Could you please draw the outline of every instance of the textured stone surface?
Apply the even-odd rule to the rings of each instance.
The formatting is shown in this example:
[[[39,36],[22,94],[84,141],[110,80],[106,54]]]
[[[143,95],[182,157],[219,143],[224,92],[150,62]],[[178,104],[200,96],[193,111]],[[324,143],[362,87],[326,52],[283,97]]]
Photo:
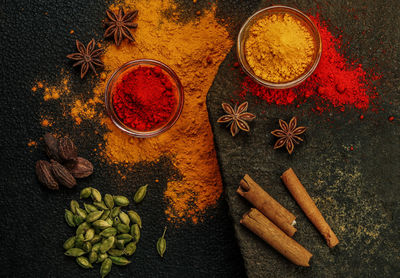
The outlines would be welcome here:
[[[259,117],[251,124],[251,134],[240,133],[236,138],[232,138],[227,128],[216,123],[217,118],[223,114],[220,103],[238,99],[237,94],[241,78],[237,70],[231,70],[236,57],[234,48],[225,61],[208,95],[208,106],[228,202],[247,271],[248,277],[394,277],[400,275],[400,249],[399,230],[400,222],[399,173],[400,127],[399,123],[400,107],[399,67],[400,31],[396,27],[400,22],[397,12],[400,6],[398,1],[358,1],[280,1],[287,4],[315,14],[317,10],[330,23],[331,29],[335,34],[340,34],[336,27],[343,31],[344,43],[350,43],[343,51],[347,57],[358,59],[367,68],[376,67],[384,76],[378,90],[381,96],[380,112],[364,112],[364,120],[359,119],[360,111],[350,110],[343,112],[326,112],[320,115],[311,112],[311,104],[283,107],[265,104],[253,97],[247,97],[250,111]],[[310,268],[302,268],[294,265],[238,223],[242,214],[252,206],[235,193],[239,182],[246,172],[278,201],[297,216],[297,232],[294,238],[314,254]],[[340,245],[330,250],[322,237],[303,213],[280,180],[280,175],[289,167],[293,168],[340,240]],[[295,148],[294,154],[290,156],[283,150],[273,150],[274,138],[269,132],[278,127],[278,118],[288,120],[293,116],[298,116],[300,124],[310,127],[305,135],[305,142]],[[397,119],[391,123],[386,119],[392,115]],[[261,6],[271,5],[268,1]]]

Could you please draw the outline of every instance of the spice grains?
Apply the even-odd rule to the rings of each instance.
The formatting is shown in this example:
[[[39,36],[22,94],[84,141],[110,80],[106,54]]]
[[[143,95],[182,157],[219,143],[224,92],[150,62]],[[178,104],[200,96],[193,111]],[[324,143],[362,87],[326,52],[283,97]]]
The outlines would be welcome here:
[[[144,161],[157,162],[161,156],[170,156],[173,164],[181,174],[182,179],[172,179],[168,181],[164,193],[166,204],[165,210],[166,218],[172,222],[189,222],[196,223],[201,220],[207,209],[216,205],[222,193],[222,183],[215,152],[212,133],[206,107],[206,96],[221,63],[231,48],[233,43],[226,28],[218,22],[215,16],[215,7],[204,11],[201,15],[192,20],[183,23],[178,21],[179,13],[174,2],[170,0],[124,0],[108,7],[116,13],[120,6],[127,10],[140,10],[135,22],[139,26],[135,31],[135,43],[124,39],[118,47],[114,44],[106,45],[102,58],[105,77],[96,81],[95,88],[87,94],[91,96],[88,100],[78,96],[69,96],[58,100],[61,106],[66,108],[65,115],[70,115],[77,125],[87,121],[101,123],[107,129],[103,136],[104,141],[96,148],[108,163],[131,167]],[[172,68],[179,78],[184,89],[185,101],[181,116],[174,126],[166,132],[156,137],[147,139],[133,138],[119,130],[103,112],[103,100],[106,82],[115,70],[128,61],[149,57],[162,62]],[[174,10],[174,17],[169,19],[164,16],[166,11]]]
[[[314,39],[309,29],[297,19],[291,15],[286,13],[279,13],[269,15],[256,21],[250,28],[248,37],[245,42],[245,53],[247,61],[254,72],[257,76],[267,81],[274,83],[283,83],[291,81],[302,75],[313,61],[314,54],[316,48]]]

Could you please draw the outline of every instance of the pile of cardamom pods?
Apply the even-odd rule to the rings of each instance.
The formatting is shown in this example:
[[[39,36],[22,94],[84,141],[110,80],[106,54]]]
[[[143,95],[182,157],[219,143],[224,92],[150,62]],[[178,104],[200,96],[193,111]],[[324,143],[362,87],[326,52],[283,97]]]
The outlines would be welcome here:
[[[68,225],[72,227],[77,227],[75,235],[66,240],[63,246],[66,251],[65,255],[75,257],[77,264],[84,268],[93,268],[93,263],[101,263],[100,273],[102,278],[106,276],[111,270],[112,264],[122,266],[132,263],[124,256],[132,256],[136,250],[136,246],[140,238],[140,230],[142,227],[142,220],[138,213],[132,210],[124,211],[121,208],[126,207],[131,203],[126,196],[113,196],[105,193],[104,198],[96,188],[88,187],[82,190],[80,194],[80,199],[86,199],[91,197],[92,203],[85,202],[82,209],[76,200],[72,200],[70,204],[70,209],[65,209],[65,219]],[[144,199],[147,189],[147,185],[139,188],[133,198],[135,203],[139,203]]]
[[[77,148],[71,139],[67,137],[63,137],[58,139],[49,133],[44,134],[45,149],[46,153],[50,159],[50,162],[43,160],[36,161],[36,174],[40,182],[50,189],[54,190],[59,189],[59,184],[71,188],[75,187],[77,183],[75,178],[84,178],[90,176],[93,172],[93,166],[91,162],[84,158],[78,156]]]

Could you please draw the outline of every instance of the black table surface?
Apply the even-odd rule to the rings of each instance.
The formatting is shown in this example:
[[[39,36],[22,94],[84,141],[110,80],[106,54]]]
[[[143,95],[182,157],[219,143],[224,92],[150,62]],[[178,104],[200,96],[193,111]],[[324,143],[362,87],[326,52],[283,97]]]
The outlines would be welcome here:
[[[400,25],[400,18],[397,13],[400,7],[400,2],[395,0],[389,1],[310,1],[279,1],[312,14],[318,13],[327,24],[335,36],[343,35],[343,46],[341,50],[349,60],[356,59],[366,69],[373,69],[384,76],[376,86],[380,95],[379,112],[370,110],[360,111],[347,107],[344,113],[334,109],[319,114],[311,111],[312,103],[303,104],[298,107],[294,104],[287,107],[266,104],[255,97],[247,96],[249,111],[257,115],[257,119],[251,123],[251,130],[249,134],[242,132],[233,139],[225,125],[216,123],[218,117],[224,114],[220,104],[232,100],[243,101],[237,96],[242,78],[238,70],[232,70],[232,65],[237,61],[234,48],[224,62],[209,92],[207,105],[212,126],[226,194],[236,233],[249,277],[400,277],[400,271],[400,186],[400,120],[400,29],[394,26]],[[287,209],[297,216],[297,232],[293,238],[314,254],[309,268],[295,266],[240,224],[241,216],[252,206],[236,193],[240,179],[247,173]],[[280,180],[280,176],[289,167],[293,168],[340,240],[338,247],[329,249],[323,238],[307,218]],[[304,136],[305,141],[296,147],[291,157],[285,149],[273,150],[275,138],[269,133],[278,127],[278,119],[290,120],[291,116],[298,116],[299,124],[309,127]],[[264,1],[261,6],[270,6],[272,1]],[[364,120],[359,119],[360,114],[364,114]],[[391,116],[395,117],[394,121],[387,120]]]
[[[144,203],[137,208],[144,221],[141,242],[133,258],[133,263],[125,267],[114,267],[109,277],[245,277],[243,261],[233,232],[233,228],[224,198],[220,199],[217,206],[208,211],[204,222],[195,225],[187,224],[176,227],[166,222],[164,213],[165,205],[161,200],[169,177],[177,174],[168,157],[161,158],[159,162],[137,164],[132,172],[127,172],[125,185],[116,174],[119,166],[109,166],[90,151],[102,141],[103,130],[86,122],[77,127],[69,120],[63,119],[60,107],[42,101],[41,96],[32,93],[31,88],[36,79],[45,79],[50,83],[58,78],[61,68],[71,68],[69,62],[65,57],[71,50],[74,40],[73,36],[66,36],[66,30],[74,29],[82,41],[88,41],[93,37],[100,40],[104,31],[101,21],[105,16],[105,10],[111,1],[81,1],[77,0],[61,1],[29,0],[5,1],[0,3],[1,43],[1,125],[2,135],[0,139],[1,153],[1,196],[0,201],[2,220],[0,236],[1,248],[0,277],[99,277],[98,269],[84,270],[77,266],[74,260],[63,255],[62,243],[74,232],[63,221],[64,210],[72,199],[78,199],[80,189],[86,186],[94,186],[104,193],[122,193],[120,189],[124,187],[124,195],[128,195],[138,188],[127,184],[153,183],[156,176],[159,180],[158,185],[152,187]],[[82,155],[92,161],[96,172],[90,177],[79,182],[78,188],[72,190],[62,189],[57,192],[51,192],[39,185],[34,172],[35,161],[46,158],[41,148],[28,148],[27,143],[31,140],[38,141],[45,131],[51,131],[53,127],[64,131],[74,138]],[[218,16],[222,17],[229,16],[235,23],[245,13],[255,8],[259,4],[252,1],[219,1]],[[162,232],[165,225],[169,226],[167,237],[168,248],[164,260],[159,257],[155,248],[155,242]],[[191,1],[177,1],[178,8],[186,12],[188,18],[196,16],[196,10],[209,7],[209,3],[198,3],[195,9]],[[40,116],[43,111],[57,118],[52,128],[42,128],[40,124]],[[74,70],[73,81],[81,91],[90,90],[94,82],[80,82],[78,74]],[[100,134],[94,134],[95,128]]]

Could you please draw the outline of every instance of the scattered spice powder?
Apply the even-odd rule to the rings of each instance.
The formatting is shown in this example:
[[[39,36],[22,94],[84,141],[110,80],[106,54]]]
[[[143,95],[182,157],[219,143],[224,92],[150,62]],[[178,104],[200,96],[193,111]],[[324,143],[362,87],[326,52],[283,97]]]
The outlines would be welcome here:
[[[213,142],[213,137],[206,107],[206,96],[221,63],[231,48],[233,43],[226,28],[218,23],[215,17],[216,7],[206,10],[195,20],[182,24],[163,16],[164,11],[173,9],[176,5],[170,0],[166,1],[126,0],[108,8],[115,10],[121,5],[128,10],[140,10],[140,16],[137,20],[139,27],[135,33],[135,45],[123,40],[118,48],[113,43],[106,46],[103,58],[107,78],[102,78],[93,90],[93,98],[86,102],[68,99],[59,99],[68,102],[65,106],[70,105],[70,113],[76,122],[87,120],[98,120],[110,130],[104,134],[104,144],[100,144],[98,149],[110,164],[131,165],[143,161],[157,161],[161,155],[170,154],[173,163],[183,176],[182,180],[169,180],[164,195],[168,205],[165,211],[168,220],[176,223],[188,221],[195,223],[201,220],[207,209],[217,204],[223,190]],[[180,79],[184,88],[185,102],[181,117],[173,127],[165,133],[153,138],[143,139],[130,137],[115,127],[109,118],[102,113],[104,106],[103,100],[106,82],[113,71],[128,61],[148,57],[164,62],[174,70]]]
[[[322,55],[318,66],[313,75],[298,87],[284,90],[274,90],[268,89],[257,84],[249,77],[245,77],[242,86],[243,90],[241,94],[243,97],[248,93],[259,97],[268,103],[280,105],[289,105],[295,103],[302,103],[307,101],[307,99],[313,99],[316,103],[315,110],[321,112],[328,110],[331,107],[337,108],[342,112],[347,105],[359,109],[367,109],[373,99],[379,96],[371,82],[381,77],[373,73],[369,76],[360,64],[354,62],[350,62],[337,50],[343,46],[340,38],[336,38],[328,29],[327,24],[318,16],[309,16],[319,30],[323,47]]]
[[[27,143],[28,147],[36,147],[37,146],[37,142],[32,140],[31,140]]]
[[[256,21],[249,29],[249,35],[245,42],[245,50],[247,62],[257,76],[267,81],[274,83],[285,83],[293,80],[303,74],[313,61],[316,46],[310,30],[298,19],[286,13],[275,14],[269,15]]]
[[[35,85],[30,89],[34,92],[43,92],[43,100],[46,101],[50,100],[59,99],[61,96],[66,95],[70,93],[69,76],[64,74],[63,78],[62,78],[58,84],[54,85],[50,85],[48,84],[44,81],[37,81]]]
[[[84,119],[93,119],[98,116],[102,113],[96,110],[96,104],[101,103],[100,99],[96,96],[92,98],[85,102],[79,99],[75,100],[70,111],[71,116],[72,116],[75,121],[75,122],[78,126],[82,121],[82,117]]]

